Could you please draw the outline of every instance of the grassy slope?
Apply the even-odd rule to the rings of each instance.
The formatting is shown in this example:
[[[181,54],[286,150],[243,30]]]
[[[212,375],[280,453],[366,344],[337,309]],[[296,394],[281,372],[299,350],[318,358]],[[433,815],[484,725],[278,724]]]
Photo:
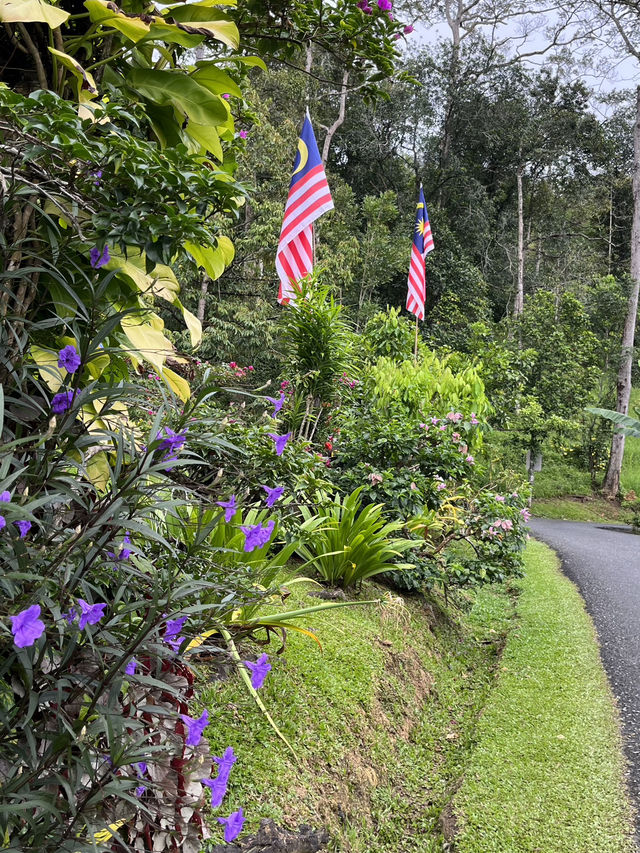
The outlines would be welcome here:
[[[559,497],[540,500],[534,500],[532,508],[532,515],[542,518],[553,518],[573,521],[623,523],[630,523],[633,514],[630,510],[595,495],[581,497]]]
[[[427,853],[441,850],[440,817],[465,766],[479,713],[492,686],[501,639],[513,613],[513,601],[503,588],[479,592],[469,614],[452,609],[447,620],[437,608],[419,601],[344,609],[310,618],[307,624],[316,630],[325,648],[322,653],[310,639],[290,633],[285,655],[273,659],[274,666],[260,695],[299,755],[301,764],[298,768],[237,679],[210,682],[200,694],[214,721],[207,730],[215,755],[231,744],[239,757],[232,774],[230,792],[221,810],[225,815],[242,805],[248,818],[247,830],[255,829],[261,817],[272,817],[294,829],[300,822],[329,827],[336,840],[333,849],[342,853]],[[367,598],[384,595],[384,590],[369,584],[365,592]]]
[[[631,814],[620,780],[623,766],[613,701],[601,666],[591,623],[576,588],[558,572],[556,555],[541,543],[532,543],[527,553],[527,570],[518,604],[520,628],[509,637],[501,664],[501,676],[478,726],[480,739],[454,804],[461,830],[455,847],[459,853],[625,853],[633,849],[626,836]]]

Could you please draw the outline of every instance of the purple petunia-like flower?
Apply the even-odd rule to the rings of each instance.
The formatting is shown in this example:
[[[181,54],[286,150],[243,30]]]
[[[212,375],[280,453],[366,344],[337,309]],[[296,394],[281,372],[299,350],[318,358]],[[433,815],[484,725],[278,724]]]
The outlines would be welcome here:
[[[77,392],[72,390],[56,393],[52,399],[51,406],[52,412],[55,414],[62,414],[70,409],[74,398]]]
[[[270,401],[274,406],[274,411],[270,417],[275,418],[277,413],[280,412],[284,404],[286,397],[283,390],[279,398],[269,397],[271,396],[266,396],[266,399]]]
[[[125,547],[131,544],[131,539],[129,533],[125,533],[122,542],[122,546],[117,556],[116,556],[115,552],[107,552],[109,557],[114,560],[121,561],[128,560],[133,552],[131,548]]]
[[[284,492],[284,487],[280,486],[273,488],[263,485],[262,487],[267,493],[266,506],[270,508],[281,498]]]
[[[390,11],[392,8],[392,0],[378,0],[378,6],[380,10],[385,11]]]
[[[102,251],[97,247],[92,248],[90,251],[90,264],[93,269],[98,269],[107,264],[110,260],[110,253],[107,245],[105,245]]]
[[[183,447],[187,438],[187,428],[181,432],[176,432],[165,426],[156,436],[156,440],[161,440],[158,450],[166,452],[162,460],[166,462],[171,462],[177,460],[177,454]]]
[[[178,636],[187,620],[187,615],[176,619],[167,620],[167,623],[164,635],[165,642],[172,648],[177,653],[184,639],[182,636]]]
[[[203,784],[209,788],[211,792],[211,802],[212,808],[218,808],[221,804],[226,793],[230,772],[237,759],[235,755],[232,747],[227,747],[222,757],[214,756],[214,761],[219,765],[218,776],[214,779],[205,779],[201,780]]]
[[[18,528],[20,537],[23,540],[27,535],[32,526],[31,522],[27,520],[14,521],[14,525]]]
[[[272,669],[271,665],[268,661],[268,655],[265,653],[260,656],[256,662],[246,661],[243,662],[245,665],[252,673],[251,680],[252,687],[257,690],[262,687],[268,673]]]
[[[221,805],[227,790],[228,780],[219,775],[214,779],[210,778],[201,780],[202,784],[209,788],[211,793],[211,808],[217,808]]]
[[[228,501],[217,501],[216,504],[225,510],[224,518],[226,522],[230,522],[233,518],[236,512],[236,497],[234,493]]]
[[[72,374],[81,366],[81,359],[76,349],[73,345],[69,344],[61,349],[58,354],[58,367],[63,368],[69,373]]]
[[[279,435],[270,433],[266,434],[274,441],[275,445],[276,455],[281,456],[287,443],[293,433],[289,432],[283,435]]]
[[[209,715],[206,708],[198,719],[191,718],[190,716],[182,714],[180,716],[187,729],[186,745],[193,746],[198,746],[202,737],[204,730],[209,725]]]
[[[104,611],[107,606],[107,603],[99,603],[92,605],[82,599],[78,598],[78,603],[81,609],[79,624],[80,630],[83,630],[88,624],[93,625],[97,624],[104,616]]]
[[[0,530],[5,528],[6,526],[6,520],[4,516],[0,515]]]
[[[7,490],[6,490],[0,493],[0,502],[10,502],[11,498],[11,493]]]
[[[263,527],[262,524],[245,526],[241,525],[241,529],[245,536],[244,552],[250,552],[257,548],[263,547],[270,540],[276,522],[272,520]]]
[[[137,662],[135,658],[132,658],[127,665],[124,672],[128,675],[134,675],[136,671],[137,667]]]
[[[41,608],[39,605],[33,605],[12,617],[12,626],[11,630],[14,636],[14,643],[19,648],[29,647],[45,632],[45,624],[40,620]]]
[[[237,811],[233,813],[227,818],[218,818],[218,822],[224,825],[224,840],[228,843],[235,840],[242,830],[245,820],[242,807],[240,807]]]

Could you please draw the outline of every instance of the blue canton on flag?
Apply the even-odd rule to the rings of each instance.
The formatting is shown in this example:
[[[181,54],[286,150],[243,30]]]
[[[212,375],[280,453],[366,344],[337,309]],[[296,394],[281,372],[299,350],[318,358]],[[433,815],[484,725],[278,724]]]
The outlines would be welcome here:
[[[424,314],[426,291],[425,259],[427,254],[434,249],[434,244],[423,190],[421,185],[417,207],[408,283],[407,310],[415,314],[418,319],[424,319]]]
[[[286,303],[297,294],[296,284],[313,271],[313,222],[326,211],[333,209],[333,203],[322,162],[310,120],[307,115],[298,142],[298,147],[276,255],[276,266],[280,280],[278,302]]]

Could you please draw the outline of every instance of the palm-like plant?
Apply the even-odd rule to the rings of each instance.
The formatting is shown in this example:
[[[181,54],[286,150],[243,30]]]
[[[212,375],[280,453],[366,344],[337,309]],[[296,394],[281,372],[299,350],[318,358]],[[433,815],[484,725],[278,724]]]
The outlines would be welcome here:
[[[342,500],[338,494],[315,515],[307,506],[301,508],[304,519],[300,532],[309,534],[309,542],[297,546],[297,553],[316,569],[321,578],[330,584],[348,588],[360,583],[365,579],[386,571],[402,568],[407,565],[393,562],[414,544],[411,540],[391,537],[403,526],[401,522],[388,522],[382,513],[382,504],[361,507],[361,487]]]

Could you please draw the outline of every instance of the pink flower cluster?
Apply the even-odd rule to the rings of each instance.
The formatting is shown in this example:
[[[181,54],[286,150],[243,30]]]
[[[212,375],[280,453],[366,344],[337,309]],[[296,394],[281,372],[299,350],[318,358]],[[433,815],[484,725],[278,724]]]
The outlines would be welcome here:
[[[501,530],[505,532],[512,531],[513,529],[513,522],[509,519],[498,519],[492,523],[492,525],[488,528],[487,533],[492,536],[495,536],[499,534]]]
[[[338,382],[347,386],[352,389],[356,387],[357,381],[349,378],[345,371],[338,379]]]
[[[254,366],[250,365],[246,367],[242,367],[238,365],[235,361],[231,361],[227,365],[229,369],[233,371],[234,375],[238,378],[246,378],[247,374],[254,371]]]

